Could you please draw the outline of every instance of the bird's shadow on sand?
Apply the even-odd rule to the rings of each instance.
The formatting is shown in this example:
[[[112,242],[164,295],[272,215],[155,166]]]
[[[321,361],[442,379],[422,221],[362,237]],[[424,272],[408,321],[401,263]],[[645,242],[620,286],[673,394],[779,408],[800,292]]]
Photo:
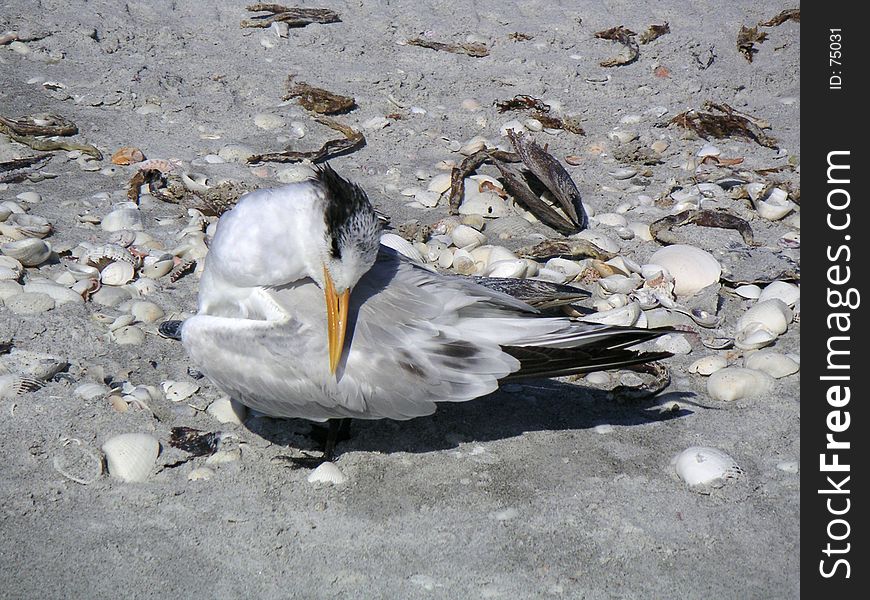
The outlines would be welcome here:
[[[574,385],[555,380],[526,380],[518,387],[510,387],[478,399],[460,403],[440,403],[435,414],[406,421],[380,420],[356,420],[352,422],[350,439],[340,441],[336,449],[338,455],[352,451],[399,452],[422,453],[452,449],[463,443],[501,440],[537,431],[583,430],[600,425],[637,426],[685,417],[693,413],[686,405],[686,400],[695,395],[689,392],[671,392],[642,400],[616,400],[607,391]],[[310,435],[313,423],[299,419],[279,419],[259,417],[248,419],[246,425],[252,432],[277,445],[305,451],[316,451],[322,448],[321,443]],[[680,407],[672,408],[676,401]]]

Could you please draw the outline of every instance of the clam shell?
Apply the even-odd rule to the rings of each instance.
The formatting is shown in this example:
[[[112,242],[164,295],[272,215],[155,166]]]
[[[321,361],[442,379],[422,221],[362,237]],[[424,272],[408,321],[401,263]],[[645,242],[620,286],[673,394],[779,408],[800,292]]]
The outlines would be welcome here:
[[[24,269],[23,265],[16,259],[10,256],[0,255],[0,280],[18,280],[23,273]]]
[[[620,247],[619,242],[607,235],[594,230],[585,230],[570,237],[573,239],[579,239],[588,241],[606,252],[615,253],[619,252]]]
[[[221,423],[228,424],[241,424],[245,421],[247,414],[247,407],[227,397],[223,397],[216,400],[209,405],[205,411]]]
[[[792,311],[783,301],[776,298],[773,298],[768,300],[760,301],[747,310],[738,321],[737,326],[738,330],[745,330],[750,325],[754,323],[760,324],[769,331],[777,335],[785,333],[793,317]]]
[[[639,304],[633,302],[622,307],[595,313],[581,318],[582,321],[610,325],[631,326],[636,324],[642,312]]]
[[[39,239],[33,238],[24,239],[0,244],[0,251],[4,255],[9,256],[17,260],[25,267],[35,267],[46,261],[52,254],[50,246],[45,242]]]
[[[679,296],[691,296],[706,287],[718,282],[722,271],[720,263],[709,253],[693,246],[676,244],[660,249],[649,258],[648,263],[658,265],[667,269],[674,279],[674,293]]]
[[[748,285],[742,285],[736,288],[735,289],[735,293],[744,298],[749,299],[758,299],[762,291],[760,287],[754,284],[750,284]]]
[[[491,246],[486,254],[486,257],[485,261],[487,266],[500,261],[512,261],[517,259],[517,256],[510,250],[502,246]],[[474,250],[471,254],[478,260]]]
[[[521,278],[525,276],[527,265],[522,259],[514,259],[512,260],[500,260],[492,262],[488,264],[484,274],[489,277],[516,278]]]
[[[22,239],[32,237],[39,238],[43,238],[51,233],[52,227],[49,221],[40,216],[23,213],[17,213],[9,215],[0,231],[18,239]]]
[[[734,459],[717,448],[693,446],[683,451],[672,459],[672,464],[678,476],[690,487],[706,485],[724,484],[725,480],[738,478],[744,473]]]
[[[713,372],[707,381],[707,391],[711,398],[721,401],[732,401],[764,396],[772,389],[774,380],[771,376],[764,372],[752,369],[732,366]]]
[[[432,178],[427,186],[427,191],[438,194],[439,196],[451,188],[451,173],[441,173]]]
[[[455,251],[453,257],[453,268],[459,273],[463,275],[471,275],[477,272],[477,268],[476,261],[469,251],[461,248]]]
[[[758,323],[752,323],[740,330],[734,340],[734,344],[737,348],[745,350],[753,350],[761,348],[771,344],[776,340],[777,335]]]
[[[199,386],[191,382],[167,380],[161,383],[161,387],[167,400],[174,402],[179,402],[185,400],[193,395],[199,390]]]
[[[800,287],[794,284],[782,281],[774,281],[767,285],[760,293],[758,297],[759,303],[771,299],[778,299],[787,305],[792,307],[800,300]]]
[[[103,284],[113,286],[121,286],[132,281],[135,276],[135,268],[131,263],[125,262],[112,262],[102,269],[100,275],[100,279]]]
[[[151,473],[153,469],[160,450],[160,445],[157,439],[150,435],[141,433],[128,433],[112,437],[103,444],[102,449],[106,457],[108,470],[110,475],[125,482],[141,482],[146,480]]]
[[[795,373],[799,371],[800,367],[799,363],[793,359],[783,354],[767,350],[761,350],[747,355],[744,359],[744,367],[765,372],[772,377],[778,379]]]
[[[701,358],[693,362],[688,368],[690,373],[695,373],[706,376],[710,375],[728,366],[727,360],[723,356],[717,355],[710,355]]]
[[[610,276],[599,279],[597,283],[604,291],[613,294],[628,294],[642,285],[643,279],[637,275],[630,277],[618,274],[615,274]]]
[[[141,271],[141,276],[153,279],[157,279],[169,273],[174,268],[174,260],[171,254],[165,254],[155,259],[149,260],[150,257],[145,259],[145,263]]]
[[[477,247],[485,243],[487,238],[484,234],[469,225],[459,224],[451,231],[451,237],[453,245],[459,248]]]
[[[334,463],[326,461],[322,463],[307,476],[307,481],[311,483],[328,483],[334,485],[338,485],[344,483],[347,478]]]
[[[100,226],[104,231],[113,232],[124,230],[141,230],[143,227],[142,214],[138,209],[125,207],[116,209],[105,215],[101,221]]]

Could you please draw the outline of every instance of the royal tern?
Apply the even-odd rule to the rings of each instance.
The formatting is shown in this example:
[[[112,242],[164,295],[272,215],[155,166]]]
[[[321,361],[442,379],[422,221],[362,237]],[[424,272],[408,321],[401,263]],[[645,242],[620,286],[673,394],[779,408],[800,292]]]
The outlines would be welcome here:
[[[194,364],[218,387],[241,403],[266,415],[323,421],[344,418],[404,420],[434,413],[437,402],[463,402],[494,392],[501,380],[523,376],[544,377],[583,373],[641,363],[665,357],[666,353],[640,353],[625,348],[660,335],[662,331],[594,324],[563,316],[547,316],[525,302],[466,277],[441,275],[379,244],[381,226],[363,189],[343,179],[327,165],[315,169],[310,180],[245,194],[234,208],[220,217],[200,281],[198,313],[181,324],[181,340]]]

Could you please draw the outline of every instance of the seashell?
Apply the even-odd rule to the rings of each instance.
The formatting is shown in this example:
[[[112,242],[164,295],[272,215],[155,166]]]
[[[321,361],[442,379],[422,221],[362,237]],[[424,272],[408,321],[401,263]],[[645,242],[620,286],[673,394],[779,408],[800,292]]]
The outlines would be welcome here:
[[[526,268],[524,276],[526,278],[536,277],[538,274],[540,269],[540,265],[535,261],[529,258],[525,258],[521,259],[526,263]]]
[[[18,280],[24,272],[24,267],[17,259],[10,256],[0,255],[0,280]]]
[[[602,371],[595,371],[597,372],[588,373],[584,378],[586,382],[592,385],[597,386],[605,386],[610,384],[611,380],[611,376],[609,373]]]
[[[437,175],[431,179],[427,187],[428,191],[436,193],[440,195],[449,190],[451,186],[451,173],[443,173],[438,175]]]
[[[214,470],[208,467],[197,467],[190,472],[186,478],[190,481],[207,481],[211,479],[215,474]],[[281,23],[272,23],[274,26]]]
[[[636,324],[642,312],[639,304],[633,302],[625,306],[604,311],[585,316],[580,319],[582,321],[610,325],[631,326]]]
[[[618,180],[622,180],[629,179],[637,175],[637,170],[632,168],[621,168],[614,171],[609,172],[608,175]]]
[[[223,397],[216,400],[209,405],[205,411],[221,423],[228,424],[243,424],[247,416],[247,407],[227,397]]]
[[[201,173],[189,172],[182,172],[180,177],[183,184],[186,189],[192,192],[206,192],[211,186],[209,185],[210,181],[207,175]],[[219,155],[224,158],[220,153],[219,151]]]
[[[754,305],[738,320],[737,325],[738,330],[744,330],[751,324],[756,323],[761,325],[769,331],[777,335],[785,333],[793,317],[791,309],[781,300],[774,298],[768,300],[760,301]]]
[[[800,367],[799,363],[793,359],[783,354],[767,350],[761,350],[747,355],[744,359],[744,367],[764,372],[776,379],[782,378],[795,373],[799,371]]]
[[[385,246],[391,248],[400,254],[418,263],[423,263],[423,258],[420,252],[409,242],[400,236],[392,233],[383,233],[380,239],[380,243]],[[143,269],[143,274],[145,273],[145,269]]]
[[[676,455],[671,463],[679,477],[690,487],[703,486],[721,487],[728,479],[736,479],[744,473],[733,458],[717,448],[693,446]]]
[[[486,222],[482,216],[478,214],[469,214],[461,217],[461,223],[469,226],[479,231],[483,229]]]
[[[134,266],[138,262],[128,249],[120,246],[109,244],[95,247],[87,251],[83,257],[84,263],[101,270],[113,262],[127,262]]]
[[[88,485],[95,482],[101,476],[103,467],[101,458],[78,439],[66,439],[59,451],[54,454],[52,461],[54,469],[63,476],[82,485]]]
[[[128,433],[114,436],[103,444],[102,449],[106,457],[108,470],[110,475],[125,482],[141,482],[146,480],[153,469],[160,451],[160,445],[157,439],[150,435],[141,433]]]
[[[483,275],[490,277],[513,278],[520,278],[524,277],[527,268],[524,260],[520,259],[515,259],[511,260],[500,260],[489,263]]]
[[[726,358],[720,355],[708,355],[697,360],[689,365],[688,370],[691,373],[695,373],[706,376],[710,375],[715,372],[725,368],[728,364]]]
[[[34,238],[43,238],[50,234],[52,230],[52,226],[49,221],[42,217],[23,213],[15,213],[9,215],[5,222],[0,225],[0,233],[7,235],[15,239]]]
[[[492,218],[501,217],[508,214],[508,208],[506,202],[496,194],[487,192],[482,193],[478,192],[470,198],[466,197],[467,199],[463,201],[459,208],[460,215],[469,215],[474,214]]]
[[[307,481],[311,483],[328,483],[334,485],[338,485],[344,483],[347,478],[334,463],[327,461],[322,463],[307,476]]]
[[[451,236],[453,245],[459,248],[467,248],[470,246],[473,248],[481,245],[486,242],[486,236],[482,233],[469,225],[461,224],[452,229]]]
[[[591,230],[585,230],[577,234],[570,236],[571,239],[579,239],[588,241],[606,252],[615,253],[619,252],[620,246],[618,242],[612,238],[602,233]]]
[[[564,283],[568,280],[564,273],[544,267],[545,268],[539,268],[538,273],[534,278],[555,283]]]
[[[748,285],[742,285],[736,288],[735,291],[736,294],[743,298],[750,299],[758,299],[762,291],[760,287],[754,284],[750,284]]]
[[[549,259],[545,265],[545,269],[559,273],[563,275],[563,281],[572,281],[579,276],[583,269],[577,262],[566,259],[556,257],[556,258]]]
[[[132,147],[122,147],[113,154],[111,158],[111,163],[118,165],[128,165],[141,162],[145,159],[144,154],[138,148]]]
[[[737,348],[745,350],[753,350],[761,348],[771,344],[776,340],[777,335],[758,323],[752,323],[747,327],[739,331],[734,340],[734,344]]]
[[[26,203],[36,204],[41,202],[43,198],[40,194],[34,191],[26,191],[20,193],[16,195],[16,198]]]
[[[437,262],[442,252],[446,251],[448,246],[444,243],[436,240],[432,240],[426,245],[427,249],[426,253],[424,257],[428,262],[432,263]]]
[[[45,242],[39,239],[33,238],[24,239],[0,244],[0,251],[4,255],[14,258],[25,267],[36,267],[49,259],[52,253],[50,246]]]
[[[488,141],[486,138],[480,136],[476,136],[469,140],[459,148],[459,153],[465,156],[469,156],[487,147]]]
[[[130,307],[130,314],[137,320],[146,323],[153,323],[163,318],[165,315],[164,311],[155,303],[148,301],[141,300],[133,303]]]
[[[152,257],[145,258],[145,263],[141,271],[141,275],[152,279],[156,279],[169,273],[174,268],[174,260],[171,254],[165,254],[154,259],[148,260]]]
[[[772,221],[776,221],[782,219],[794,210],[797,206],[795,203],[785,200],[778,201],[769,199],[756,202],[756,210],[762,218]]]
[[[41,388],[44,384],[35,378],[12,374],[0,375],[0,399],[11,399],[26,393],[35,391]]]
[[[596,215],[595,219],[601,224],[610,227],[623,227],[627,226],[627,220],[623,215],[616,213],[603,213]]]
[[[447,269],[451,267],[453,263],[453,256],[454,252],[449,248],[445,248],[440,254],[436,263],[440,268]]]
[[[119,345],[129,346],[142,344],[145,340],[145,335],[143,331],[137,327],[132,325],[127,325],[114,330],[111,332],[113,341]],[[112,289],[110,288],[102,288],[105,289]]]
[[[604,291],[614,294],[627,294],[639,288],[644,281],[640,276],[636,275],[629,277],[620,274],[616,274],[607,277],[601,278],[596,282]]]
[[[731,401],[762,397],[771,391],[775,380],[766,373],[753,369],[731,366],[719,370],[712,373],[707,381],[707,391],[711,398],[721,401]]]
[[[434,208],[438,204],[441,194],[432,191],[420,190],[415,193],[414,197],[415,201],[419,203],[426,208]]]
[[[638,221],[629,221],[626,227],[631,230],[638,239],[645,241],[652,241],[653,238],[649,228],[649,224]]]
[[[136,240],[137,236],[137,232],[129,229],[122,229],[112,233],[108,240],[110,244],[126,248],[132,245]]]
[[[38,293],[47,295],[52,298],[55,304],[59,305],[71,302],[74,303],[82,303],[83,299],[79,294],[67,287],[50,280],[31,280],[24,285],[23,291],[26,293]]]
[[[667,334],[656,339],[655,344],[656,349],[676,355],[686,355],[691,353],[692,349],[691,345],[684,335],[678,334]]]
[[[718,282],[722,272],[721,265],[711,254],[693,246],[676,244],[659,249],[649,258],[648,263],[664,267],[670,273],[674,280],[674,293],[678,296],[691,296],[703,289]]]
[[[130,262],[112,262],[103,268],[100,274],[101,283],[105,285],[120,286],[130,282],[135,276],[135,268]]]
[[[517,259],[517,256],[510,250],[502,246],[489,246],[488,248],[484,247],[479,247],[478,249],[472,250],[472,256],[474,256],[476,260],[481,260],[475,252],[481,248],[485,248],[486,257],[484,261],[486,265],[489,265],[499,261],[511,261]]]
[[[453,268],[459,273],[463,275],[471,275],[477,272],[477,266],[474,258],[469,251],[460,248],[455,251],[453,255]]]
[[[774,281],[767,285],[760,293],[758,297],[759,302],[763,302],[772,299],[778,299],[789,306],[794,306],[800,299],[800,287],[794,284],[782,281]]]
[[[638,138],[638,134],[632,132],[621,130],[614,130],[607,135],[611,140],[619,142],[621,144],[625,144],[630,142]]]
[[[185,400],[193,395],[199,390],[199,386],[191,382],[167,380],[161,383],[161,387],[167,400],[174,402],[179,402]]]
[[[113,232],[124,230],[139,230],[143,229],[142,213],[137,209],[133,208],[123,207],[114,210],[104,216],[100,223],[101,227],[104,231]]]
[[[537,119],[533,118],[528,118],[523,121],[523,126],[528,130],[532,132],[541,132],[544,128],[542,122]]]
[[[706,144],[698,151],[697,156],[702,158],[704,157],[711,156],[715,157],[720,155],[720,151],[717,147],[710,144]]]
[[[500,128],[500,135],[505,138],[511,130],[517,133],[523,133],[525,129],[522,123],[518,120],[511,120],[504,123]]]

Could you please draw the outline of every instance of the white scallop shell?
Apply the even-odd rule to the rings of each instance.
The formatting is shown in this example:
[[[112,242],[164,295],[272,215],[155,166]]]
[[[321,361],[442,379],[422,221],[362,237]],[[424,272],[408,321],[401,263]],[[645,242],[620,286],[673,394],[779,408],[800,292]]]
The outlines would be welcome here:
[[[120,286],[130,282],[135,276],[135,268],[130,262],[112,262],[102,269],[100,275],[100,279],[103,284],[113,286]]]
[[[679,296],[691,296],[706,287],[718,282],[721,275],[721,265],[711,254],[697,247],[679,244],[675,244],[661,249],[656,252],[649,258],[648,263],[662,266],[674,277],[674,293]]]
[[[793,374],[799,371],[800,367],[799,363],[790,357],[783,354],[768,350],[761,350],[747,355],[744,359],[744,366],[747,368],[762,371],[777,379]]]
[[[167,380],[161,383],[161,387],[167,400],[174,402],[179,402],[185,400],[193,395],[199,390],[199,386],[191,382]]]
[[[39,265],[48,259],[51,255],[51,249],[49,245],[42,240],[34,238],[28,238],[24,239],[0,244],[0,252],[5,255],[17,259],[24,267],[34,267]]]
[[[747,310],[737,322],[737,326],[738,330],[745,330],[750,324],[758,323],[771,332],[778,335],[785,333],[793,317],[791,309],[781,300],[773,298],[768,300],[760,301]]]
[[[771,299],[779,299],[787,305],[793,306],[800,300],[800,287],[794,284],[782,281],[774,281],[767,285],[761,292],[758,298],[759,303]]]
[[[131,264],[136,264],[136,259],[127,248],[112,244],[100,245],[87,250],[83,258],[85,263],[100,269],[113,262],[127,262]]]
[[[688,368],[690,373],[695,373],[706,376],[727,367],[727,361],[723,356],[717,355],[708,355],[693,362]]]
[[[772,389],[775,380],[766,373],[752,369],[732,366],[717,371],[711,374],[707,382],[707,392],[713,399],[721,401],[732,401],[755,397],[762,397]]]
[[[103,444],[102,449],[106,457],[109,474],[116,478],[126,482],[141,482],[147,479],[153,469],[160,450],[160,445],[157,439],[148,434],[136,433],[127,433],[112,437]]]
[[[672,459],[672,464],[678,476],[690,487],[702,485],[724,484],[725,480],[738,478],[744,473],[734,459],[722,451],[715,448],[694,446],[683,451]]]
[[[345,482],[347,478],[334,463],[326,461],[322,463],[307,476],[307,481],[311,483],[327,483],[337,485]]]
[[[481,245],[486,242],[486,236],[476,229],[468,225],[460,224],[453,228],[451,235],[453,245],[459,248],[468,248],[470,246],[473,248]]]
[[[633,302],[625,306],[588,315],[581,318],[582,321],[610,325],[631,326],[636,324],[642,312],[639,304]]]
[[[125,207],[116,209],[105,215],[101,221],[101,227],[104,231],[113,232],[124,230],[141,230],[143,226],[142,214],[138,209]]]

